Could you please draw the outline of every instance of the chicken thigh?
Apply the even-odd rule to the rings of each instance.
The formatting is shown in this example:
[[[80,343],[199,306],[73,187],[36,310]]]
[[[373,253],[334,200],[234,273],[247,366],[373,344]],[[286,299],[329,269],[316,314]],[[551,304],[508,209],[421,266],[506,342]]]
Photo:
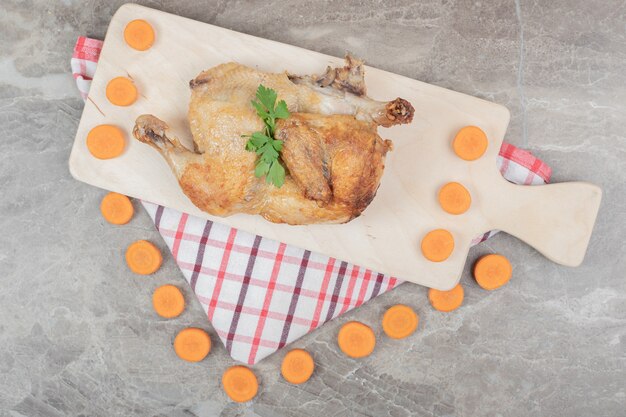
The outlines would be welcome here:
[[[167,160],[183,191],[198,208],[212,215],[227,216],[237,213],[259,214],[271,222],[294,224],[331,223],[346,222],[361,214],[375,196],[383,172],[385,155],[391,148],[391,141],[381,139],[376,128],[411,122],[414,110],[410,103],[399,98],[389,102],[378,102],[366,97],[362,62],[348,56],[344,67],[327,69],[322,76],[296,76],[285,73],[266,73],[235,63],[222,64],[201,73],[190,82],[191,96],[188,117],[194,143],[194,150],[187,149],[175,138],[168,134],[168,124],[151,115],[142,115],[137,119],[133,132],[136,139],[152,146]],[[260,84],[275,90],[279,100],[285,100],[290,113],[290,118],[278,120],[274,137],[283,141],[281,156],[286,172],[285,183],[279,188],[254,175],[257,154],[246,150],[247,135],[263,129],[264,125],[251,103]]]

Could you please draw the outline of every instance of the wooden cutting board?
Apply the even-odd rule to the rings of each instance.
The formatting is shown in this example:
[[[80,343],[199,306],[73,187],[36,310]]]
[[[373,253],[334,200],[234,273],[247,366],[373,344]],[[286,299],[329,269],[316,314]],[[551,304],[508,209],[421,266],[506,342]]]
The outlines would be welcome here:
[[[384,176],[377,196],[361,217],[342,225],[291,226],[269,223],[259,216],[237,215],[226,218],[213,217],[197,209],[181,191],[175,178],[164,160],[155,150],[133,139],[130,133],[137,116],[148,112],[166,121],[186,146],[191,147],[191,137],[186,117],[190,93],[188,82],[203,70],[225,62],[234,61],[265,71],[303,74],[322,73],[327,65],[342,65],[342,59],[247,35],[133,4],[126,4],[118,10],[110,24],[70,157],[70,171],[75,178],[92,185],[156,203],[257,234],[328,255],[426,286],[446,290],[458,284],[472,239],[491,229],[499,229],[518,237],[557,263],[573,266],[580,264],[584,256],[601,199],[601,190],[593,185],[579,182],[530,187],[513,185],[502,178],[496,166],[496,159],[510,118],[509,111],[503,106],[370,67],[365,70],[369,97],[387,101],[402,96],[416,107],[412,124],[379,130],[382,137],[394,140],[394,150],[388,154]],[[85,137],[93,126],[106,123],[119,126],[128,134],[127,148],[122,156],[111,160],[97,160],[87,151]],[[465,125],[477,125],[487,133],[489,144],[486,154],[477,161],[467,162],[456,157],[450,146],[456,132]],[[446,261],[436,263],[425,260],[420,251],[420,241],[428,231],[444,227],[454,235],[455,249]],[[445,213],[439,206],[436,196],[440,186],[451,181],[461,182],[472,194],[472,206],[466,213],[456,216]],[[105,98],[106,83],[116,76],[131,76],[141,96],[131,107],[116,107]],[[152,48],[144,52],[133,50],[124,43],[123,29],[133,19],[145,19],[155,28],[156,40]]]

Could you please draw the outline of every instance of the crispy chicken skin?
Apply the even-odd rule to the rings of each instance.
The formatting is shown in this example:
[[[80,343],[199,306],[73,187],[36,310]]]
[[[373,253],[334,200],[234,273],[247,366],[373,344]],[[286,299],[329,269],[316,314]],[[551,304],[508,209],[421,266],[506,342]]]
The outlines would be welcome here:
[[[137,119],[133,132],[134,138],[157,149],[169,164],[183,191],[198,208],[212,215],[227,216],[237,213],[260,214],[269,221],[296,225],[319,223],[344,223],[361,214],[375,196],[384,168],[384,157],[391,148],[391,141],[381,139],[376,128],[411,122],[414,110],[410,103],[399,98],[390,102],[377,102],[366,97],[362,62],[348,55],[345,67],[330,68],[321,76],[296,76],[283,73],[266,73],[235,63],[222,64],[201,73],[190,82],[191,96],[188,117],[195,149],[189,150],[168,134],[168,124],[151,115],[142,115]],[[264,125],[251,104],[260,83],[277,91],[279,100],[285,100],[291,114],[288,119],[278,119],[275,137],[284,141],[281,157],[287,172],[284,185],[279,188],[254,175],[256,154],[245,150],[246,135],[263,129]]]

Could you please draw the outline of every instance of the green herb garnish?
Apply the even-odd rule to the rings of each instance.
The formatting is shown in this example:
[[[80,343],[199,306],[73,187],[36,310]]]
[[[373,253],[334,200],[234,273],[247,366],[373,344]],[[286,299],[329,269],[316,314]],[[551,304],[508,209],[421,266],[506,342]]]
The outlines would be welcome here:
[[[283,141],[274,138],[277,119],[285,119],[291,116],[283,99],[276,104],[277,96],[276,91],[261,84],[258,88],[256,94],[256,100],[251,101],[251,103],[257,111],[258,116],[264,121],[265,126],[262,132],[255,132],[250,135],[241,135],[250,138],[246,144],[246,150],[257,153],[258,157],[255,169],[255,176],[259,178],[265,175],[267,183],[271,183],[275,186],[279,188],[284,184],[285,176],[285,170],[279,159],[280,153],[283,146]]]

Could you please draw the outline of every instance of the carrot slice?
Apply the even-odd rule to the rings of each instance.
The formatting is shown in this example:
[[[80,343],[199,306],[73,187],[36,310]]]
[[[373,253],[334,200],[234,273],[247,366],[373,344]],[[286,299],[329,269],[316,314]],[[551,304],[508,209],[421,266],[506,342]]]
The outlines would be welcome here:
[[[390,338],[397,339],[402,339],[412,334],[418,326],[419,318],[412,308],[405,305],[399,304],[389,308],[383,316],[382,323],[383,330]]]
[[[449,291],[442,291],[430,288],[428,293],[428,297],[431,304],[437,311],[448,312],[455,310],[462,304],[464,297],[464,291],[462,286],[459,284]]]
[[[162,263],[162,257],[158,248],[150,242],[145,240],[140,240],[131,244],[126,251],[126,262],[132,272],[143,275],[148,275],[157,271]]]
[[[254,373],[248,368],[244,366],[238,365],[229,368],[225,371],[222,377],[222,384],[224,392],[235,402],[247,402],[256,396],[258,389],[258,381]]]
[[[444,229],[436,229],[426,234],[421,243],[421,249],[425,258],[433,262],[441,262],[447,259],[451,254],[454,248],[454,239],[451,233]]]
[[[456,135],[453,141],[453,149],[457,156],[466,161],[472,161],[481,157],[485,152],[488,145],[488,140],[485,133],[479,128],[475,126],[465,126]]]
[[[300,384],[306,382],[311,376],[314,370],[314,361],[310,354],[306,351],[302,349],[293,349],[286,354],[282,362],[281,369],[281,373],[285,380],[293,384]]]
[[[173,348],[178,357],[186,361],[193,362],[198,362],[202,360],[207,356],[211,349],[211,340],[208,334],[203,330],[199,328],[189,327],[180,331],[175,338]]]
[[[90,130],[86,139],[86,145],[90,153],[95,157],[99,159],[109,159],[117,157],[123,153],[125,146],[125,139],[124,134],[118,127],[111,125],[98,125]]]
[[[134,103],[138,97],[137,89],[134,84],[130,79],[123,77],[117,77],[108,82],[106,89],[106,98],[113,104],[119,106],[128,106]]]
[[[473,272],[475,278],[477,282],[483,289],[490,290],[496,289],[506,284],[510,280],[512,273],[512,267],[508,259],[502,255],[496,254],[490,254],[480,258],[475,264]]]
[[[154,42],[155,36],[152,26],[144,20],[138,19],[128,23],[124,31],[124,39],[129,46],[140,51],[144,51],[150,48]]]
[[[352,358],[360,358],[365,357],[372,353],[374,349],[376,341],[374,333],[370,327],[360,322],[352,321],[343,325],[338,334],[338,344],[343,353]]]
[[[173,318],[179,316],[184,311],[185,305],[185,301],[182,293],[179,288],[173,285],[168,284],[158,287],[153,293],[152,301],[153,303],[153,308],[158,315],[165,318]]]
[[[110,192],[101,200],[100,209],[102,215],[105,220],[112,224],[121,225],[128,223],[132,217],[134,212],[133,206],[130,200],[127,196],[114,192]]]
[[[464,186],[457,182],[451,182],[444,185],[439,191],[438,198],[440,204],[443,210],[450,214],[458,215],[467,211],[471,204],[471,196],[467,189]]]

